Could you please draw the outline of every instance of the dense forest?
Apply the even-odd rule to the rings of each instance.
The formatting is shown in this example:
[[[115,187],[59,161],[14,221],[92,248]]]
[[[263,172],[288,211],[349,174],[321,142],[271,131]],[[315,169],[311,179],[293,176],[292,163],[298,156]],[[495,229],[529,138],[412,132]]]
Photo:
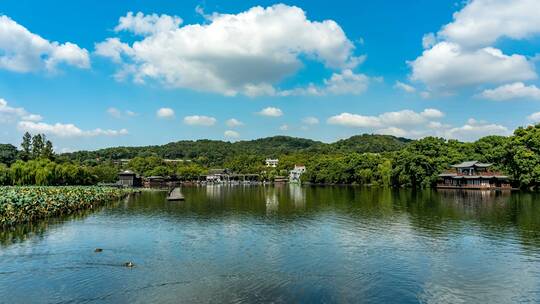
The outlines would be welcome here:
[[[165,159],[182,159],[194,161],[208,167],[221,167],[229,160],[239,155],[258,156],[262,158],[275,157],[297,153],[308,153],[312,154],[323,153],[365,153],[369,152],[376,153],[388,151],[396,151],[401,149],[411,140],[385,135],[369,135],[365,134],[329,144],[307,139],[282,136],[277,136],[247,141],[229,142],[212,140],[180,141],[158,146],[128,147],[119,147],[109,148],[93,151],[82,151],[60,155],[63,160],[84,162],[99,159],[116,160],[140,157],[156,156]]]
[[[432,137],[414,140],[384,135],[361,135],[331,143],[325,143],[307,139],[279,136],[247,141],[229,142],[208,140],[188,141],[179,141],[160,146],[130,147],[117,147],[91,151],[83,151],[56,155],[52,150],[52,143],[43,135],[25,134],[20,149],[8,144],[0,145],[0,184],[27,185],[33,184],[44,185],[92,184],[100,182],[114,182],[118,171],[130,169],[144,176],[173,176],[186,180],[192,180],[214,168],[228,168],[237,173],[259,173],[262,179],[269,180],[278,175],[284,175],[297,164],[304,164],[308,171],[301,177],[304,182],[331,184],[353,184],[403,187],[429,187],[434,185],[438,174],[448,169],[451,164],[469,160],[493,163],[495,169],[509,175],[520,188],[536,188],[540,183],[540,125],[517,128],[512,136],[488,136],[473,142],[463,142]],[[270,170],[263,164],[267,157],[279,158],[279,166]]]

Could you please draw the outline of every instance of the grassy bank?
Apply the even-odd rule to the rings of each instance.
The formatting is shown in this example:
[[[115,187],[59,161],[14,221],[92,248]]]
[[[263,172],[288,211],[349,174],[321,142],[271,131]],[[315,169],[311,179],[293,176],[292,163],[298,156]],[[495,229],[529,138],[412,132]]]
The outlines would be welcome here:
[[[44,218],[56,216],[67,215],[80,210],[92,209],[110,201],[118,200],[130,193],[130,190],[113,188],[99,187],[84,187],[80,186],[68,187],[30,187],[0,187],[0,227],[6,227],[21,223],[30,222]]]

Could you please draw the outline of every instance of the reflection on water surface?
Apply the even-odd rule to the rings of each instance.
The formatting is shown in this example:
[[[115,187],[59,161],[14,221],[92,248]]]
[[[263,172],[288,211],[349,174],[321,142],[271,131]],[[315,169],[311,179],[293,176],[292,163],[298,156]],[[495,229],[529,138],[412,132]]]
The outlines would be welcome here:
[[[164,192],[144,193],[127,201],[113,203],[96,212],[85,212],[72,217],[47,221],[0,232],[0,302],[13,303],[45,302],[56,303],[106,302],[110,303],[187,302],[324,302],[477,303],[540,302],[540,197],[534,193],[466,191],[421,191],[350,187],[250,186],[216,186],[183,188],[186,202],[166,202]],[[125,261],[133,261],[137,267],[129,269],[122,266]],[[100,253],[93,252],[97,247],[105,249]]]

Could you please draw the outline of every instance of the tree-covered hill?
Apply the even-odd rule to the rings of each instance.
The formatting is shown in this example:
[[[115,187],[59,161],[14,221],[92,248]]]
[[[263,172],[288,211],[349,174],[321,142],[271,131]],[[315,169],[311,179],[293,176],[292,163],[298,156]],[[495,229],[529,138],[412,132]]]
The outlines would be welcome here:
[[[377,153],[401,150],[408,143],[412,141],[412,140],[404,138],[387,135],[363,134],[350,137],[350,138],[337,141],[331,145],[334,149],[343,152],[370,153]]]
[[[156,156],[167,159],[190,159],[206,165],[215,166],[221,165],[231,158],[240,155],[256,155],[260,157],[276,157],[280,155],[303,152],[319,152],[323,153],[336,152],[356,152],[360,153],[369,152],[377,153],[398,150],[404,147],[410,140],[386,135],[374,135],[364,134],[329,144],[314,140],[284,136],[277,136],[245,141],[229,142],[214,140],[180,141],[158,146],[126,147],[117,147],[102,149],[94,151],[81,151],[63,154],[60,158],[82,161],[131,159],[135,157]]]

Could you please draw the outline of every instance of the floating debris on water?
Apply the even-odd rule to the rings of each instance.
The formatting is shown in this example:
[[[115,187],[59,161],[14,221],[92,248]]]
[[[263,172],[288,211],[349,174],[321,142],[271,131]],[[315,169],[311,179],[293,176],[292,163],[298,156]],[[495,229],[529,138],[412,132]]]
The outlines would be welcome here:
[[[96,248],[94,251],[94,252],[99,253],[103,251],[103,249],[101,248]]]
[[[125,267],[131,268],[135,266],[136,265],[132,262],[127,262],[122,265]]]

